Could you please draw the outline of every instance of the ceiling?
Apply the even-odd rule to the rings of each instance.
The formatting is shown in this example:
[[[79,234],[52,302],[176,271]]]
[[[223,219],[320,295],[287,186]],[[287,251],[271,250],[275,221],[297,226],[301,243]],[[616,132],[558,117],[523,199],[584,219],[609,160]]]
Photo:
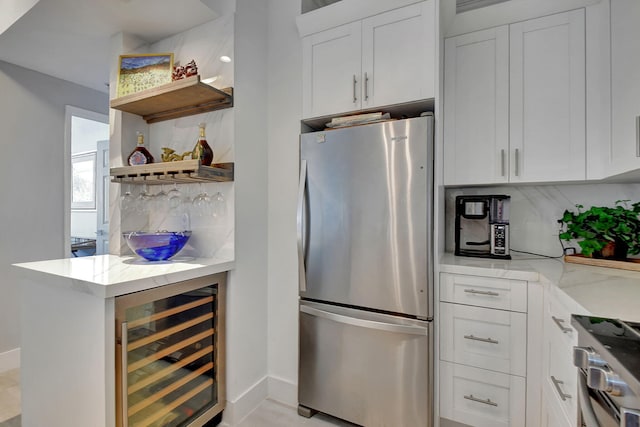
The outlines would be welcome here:
[[[37,71],[104,92],[108,92],[110,57],[110,38],[120,32],[129,33],[140,38],[149,44],[214,19],[228,11],[228,0],[44,0],[38,2],[0,35],[0,60]]]

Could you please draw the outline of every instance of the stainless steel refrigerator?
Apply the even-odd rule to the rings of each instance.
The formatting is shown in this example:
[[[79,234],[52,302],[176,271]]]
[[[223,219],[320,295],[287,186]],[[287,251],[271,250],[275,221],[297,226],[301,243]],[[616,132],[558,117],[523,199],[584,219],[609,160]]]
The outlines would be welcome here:
[[[433,385],[432,315],[433,311],[432,242],[433,160],[433,116],[421,117],[304,134],[300,138],[300,179],[298,209],[298,245],[300,268],[299,335],[299,414],[309,416],[317,410],[363,426],[419,427],[432,425]]]

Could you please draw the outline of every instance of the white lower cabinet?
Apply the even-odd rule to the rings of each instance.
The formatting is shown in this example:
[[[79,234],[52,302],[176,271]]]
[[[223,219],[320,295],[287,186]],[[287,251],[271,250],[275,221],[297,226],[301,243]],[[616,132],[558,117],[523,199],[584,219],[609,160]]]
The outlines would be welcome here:
[[[571,325],[571,314],[584,314],[584,310],[568,298],[562,296],[553,286],[549,285],[546,290],[544,300],[544,317],[543,359],[542,414],[543,426],[554,427],[573,426],[577,424],[577,370],[573,365],[572,358],[573,346],[577,345],[577,333]]]
[[[518,376],[509,375],[449,362],[441,361],[440,366],[440,416],[457,422],[479,427],[512,427],[525,426],[525,379]]]
[[[514,375],[526,376],[526,314],[506,311],[475,307],[458,304],[441,303],[440,308],[441,327],[440,356],[442,360],[483,368]]]
[[[539,427],[540,361],[528,357],[527,350],[533,348],[540,349],[539,333],[527,334],[532,323],[540,323],[540,316],[530,318],[529,307],[541,312],[542,302],[540,286],[526,281],[461,274],[441,273],[440,278],[439,330],[440,366],[439,389],[440,415],[443,425],[466,425],[478,427]],[[528,376],[533,376],[528,384]]]

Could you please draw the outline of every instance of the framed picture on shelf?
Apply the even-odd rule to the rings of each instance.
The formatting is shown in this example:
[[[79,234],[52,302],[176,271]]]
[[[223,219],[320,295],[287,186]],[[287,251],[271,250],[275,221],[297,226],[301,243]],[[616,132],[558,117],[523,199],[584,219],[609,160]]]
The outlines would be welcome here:
[[[119,55],[119,67],[117,91],[117,96],[120,97],[172,82],[173,62],[173,53],[152,53],[145,54]]]
[[[96,152],[89,152],[72,156],[72,187],[71,210],[96,210],[96,188],[95,184],[96,176]]]

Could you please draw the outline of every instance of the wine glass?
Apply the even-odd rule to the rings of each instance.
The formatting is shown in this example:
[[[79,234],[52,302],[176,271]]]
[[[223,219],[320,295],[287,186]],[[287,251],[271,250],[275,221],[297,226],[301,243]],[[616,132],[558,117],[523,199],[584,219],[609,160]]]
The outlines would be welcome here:
[[[164,212],[169,205],[169,198],[168,194],[164,191],[164,185],[162,185],[160,191],[153,196],[154,198],[154,204],[157,210]]]
[[[212,212],[214,218],[223,218],[226,214],[226,202],[224,197],[221,192],[217,192],[212,198],[212,203],[213,207]]]
[[[142,189],[136,200],[137,205],[136,205],[138,212],[145,214],[150,212],[150,203],[154,197],[147,191],[146,185],[143,185]]]
[[[130,213],[136,210],[136,205],[135,207],[136,199],[132,194],[130,190],[130,185],[127,190],[120,198],[120,208],[122,213]]]
[[[206,191],[203,187],[202,183],[200,183],[200,193],[193,199],[192,203],[194,210],[195,214],[199,216],[213,216],[212,206],[212,202],[210,196],[206,192]]]
[[[171,216],[179,216],[181,213],[181,209],[183,202],[182,198],[183,196],[181,192],[178,188],[176,183],[174,183],[174,187],[167,193],[168,200],[169,212]]]

